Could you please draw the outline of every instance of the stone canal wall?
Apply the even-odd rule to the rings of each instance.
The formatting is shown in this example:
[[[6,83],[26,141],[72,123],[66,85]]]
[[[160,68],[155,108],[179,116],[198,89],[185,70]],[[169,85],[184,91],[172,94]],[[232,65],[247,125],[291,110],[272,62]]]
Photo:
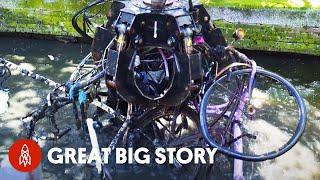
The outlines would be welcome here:
[[[0,0],[0,32],[14,32],[31,33],[47,35],[75,36],[79,36],[74,30],[72,26],[71,21],[73,14],[79,9],[87,3],[83,0],[19,0]]]
[[[320,10],[308,9],[303,10],[299,9],[275,9],[273,8],[263,9],[231,8],[219,7],[221,8],[210,8],[209,11],[216,25],[222,28],[227,37],[231,40],[234,29],[241,27],[246,31],[246,36],[244,40],[236,44],[237,47],[253,50],[273,51],[284,52],[290,52],[315,55],[320,55]]]
[[[242,41],[236,43],[235,46],[246,49],[255,50],[302,53],[320,56],[320,4],[304,6],[294,6],[286,4],[262,4],[251,3],[247,4],[243,3],[239,0],[232,0],[238,3],[232,3],[231,0],[224,1],[219,4],[219,0],[204,1],[215,24],[222,29],[229,41],[232,41],[232,34],[236,28],[241,27],[246,31],[246,38]],[[72,27],[71,23],[71,19],[74,13],[88,2],[87,0],[31,0],[0,0],[0,32],[13,32],[30,33],[47,35],[79,37]]]

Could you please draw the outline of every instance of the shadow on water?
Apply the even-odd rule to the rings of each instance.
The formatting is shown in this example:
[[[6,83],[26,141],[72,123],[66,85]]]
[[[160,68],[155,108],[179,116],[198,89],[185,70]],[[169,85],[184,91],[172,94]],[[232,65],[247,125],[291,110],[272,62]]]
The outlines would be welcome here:
[[[260,66],[280,74],[287,78],[296,85],[302,95],[305,99],[308,107],[308,122],[306,130],[301,141],[288,153],[274,160],[267,161],[260,163],[245,162],[245,173],[246,179],[273,179],[277,178],[310,179],[320,179],[320,169],[319,165],[320,159],[320,143],[319,139],[320,129],[320,59],[309,59],[290,57],[250,54],[257,62]],[[75,65],[89,52],[90,48],[88,44],[65,44],[54,41],[37,40],[0,37],[0,55],[9,59],[16,63],[21,64],[26,68],[36,72],[59,82],[63,82],[68,79]],[[21,129],[19,125],[19,118],[26,115],[30,111],[39,104],[50,90],[50,88],[37,82],[33,81],[28,78],[19,76],[12,76],[7,86],[11,88],[9,101],[10,105],[8,112],[4,114],[0,115],[0,150],[7,149],[17,137]],[[74,165],[52,165],[45,157],[43,160],[43,177],[46,179],[87,179],[86,171]],[[43,150],[44,158],[49,148],[54,146],[61,147],[88,147],[79,137],[81,134],[74,130],[72,132],[59,141],[46,143]],[[67,125],[73,124],[74,119],[72,115],[70,107],[66,109],[58,112],[58,120],[62,126]],[[134,173],[134,169],[131,173],[125,173],[117,179],[133,178],[143,176],[146,177],[150,175],[147,173]],[[263,127],[276,136],[278,132],[274,126]],[[218,179],[230,179],[230,175],[222,171]],[[55,60],[50,60],[49,55],[53,56]],[[171,178],[168,176],[163,176],[162,179]],[[228,172],[233,167],[226,167]],[[45,126],[50,122],[43,122]],[[155,179],[154,175],[149,177]],[[72,125],[71,125],[73,129],[77,129]]]

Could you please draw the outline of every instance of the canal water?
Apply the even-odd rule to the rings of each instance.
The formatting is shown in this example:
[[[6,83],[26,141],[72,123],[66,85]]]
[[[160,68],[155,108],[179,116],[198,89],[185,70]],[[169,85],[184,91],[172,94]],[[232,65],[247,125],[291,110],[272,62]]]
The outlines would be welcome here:
[[[259,163],[245,162],[245,172],[246,179],[320,179],[320,88],[320,58],[288,55],[277,55],[249,53],[250,57],[256,60],[259,65],[283,76],[290,80],[297,88],[305,100],[308,110],[308,123],[304,134],[300,142],[290,151],[284,155],[276,159]],[[61,42],[18,38],[0,37],[0,56],[19,64],[28,69],[36,72],[52,79],[58,82],[63,82],[67,80],[76,65],[82,58],[86,56],[90,49],[89,44],[66,44]],[[50,88],[42,84],[20,76],[12,76],[6,86],[10,88],[8,111],[0,116],[0,161],[5,157],[4,153],[18,136],[21,131],[21,124],[19,119],[24,116],[42,102],[48,92],[50,92]],[[46,179],[65,179],[69,178],[78,179],[87,179],[88,168],[79,168],[79,166],[64,165],[56,166],[51,164],[44,158],[42,166],[43,177]],[[79,147],[85,145],[79,138],[78,132],[72,132],[57,142],[49,142],[43,143],[43,155],[45,156],[48,149],[53,146],[64,147]],[[69,121],[74,122],[70,108],[70,112],[58,112],[58,120],[60,126],[69,125],[74,129],[76,128]],[[136,172],[131,170],[129,174],[136,177],[143,174],[147,177],[161,178],[151,171]],[[230,178],[230,174],[221,172],[215,176],[221,179],[226,179]],[[117,177],[120,179],[128,178],[126,174],[125,177]],[[43,122],[47,126],[50,122]],[[46,130],[44,126],[40,130]]]

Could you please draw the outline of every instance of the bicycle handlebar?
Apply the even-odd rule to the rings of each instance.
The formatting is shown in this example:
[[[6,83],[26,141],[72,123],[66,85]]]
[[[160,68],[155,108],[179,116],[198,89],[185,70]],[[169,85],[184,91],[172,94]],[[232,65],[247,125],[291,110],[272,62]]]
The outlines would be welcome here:
[[[100,72],[96,75],[88,80],[84,81],[82,81],[78,82],[74,90],[76,91],[84,88],[96,82],[100,79],[104,77],[106,73],[106,71],[104,70]]]
[[[233,47],[231,46],[229,46],[224,49],[227,51],[229,51],[235,54],[237,54],[235,55],[246,63],[250,63],[251,64],[253,60],[249,59],[246,55],[240,52]]]

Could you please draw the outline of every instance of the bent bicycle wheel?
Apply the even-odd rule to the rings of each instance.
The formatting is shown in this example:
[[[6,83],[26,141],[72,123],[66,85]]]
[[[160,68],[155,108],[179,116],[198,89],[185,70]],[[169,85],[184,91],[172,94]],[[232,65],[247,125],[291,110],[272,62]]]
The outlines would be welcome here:
[[[301,136],[304,130],[306,122],[306,108],[302,99],[293,85],[282,77],[274,73],[259,68],[256,72],[252,89],[251,97],[248,92],[249,83],[252,70],[248,69],[239,70],[232,72],[216,80],[210,87],[205,94],[201,103],[200,112],[200,124],[203,135],[208,144],[218,149],[218,151],[234,158],[249,161],[262,161],[275,158],[283,154],[292,148],[297,142]]]
[[[198,147],[204,147],[205,145],[204,141],[199,130],[199,116],[197,112],[189,107],[185,107],[180,110],[178,114],[173,107],[163,112],[159,111],[144,117],[145,120],[148,121],[152,120],[151,124],[153,125],[154,132],[151,133],[153,138],[148,141],[144,141],[143,147],[149,147],[152,153],[157,147],[168,148],[188,148],[192,149]],[[161,171],[171,170],[167,172],[170,173],[170,179],[178,178],[179,179],[195,179],[199,176],[206,176],[207,174],[199,174],[200,170],[204,171],[208,165],[198,163],[180,164],[174,157],[174,163],[170,165],[166,161],[166,166],[163,166]],[[154,146],[150,148],[150,141],[152,146]],[[183,156],[184,160],[187,157]],[[143,141],[143,137],[141,140]]]

